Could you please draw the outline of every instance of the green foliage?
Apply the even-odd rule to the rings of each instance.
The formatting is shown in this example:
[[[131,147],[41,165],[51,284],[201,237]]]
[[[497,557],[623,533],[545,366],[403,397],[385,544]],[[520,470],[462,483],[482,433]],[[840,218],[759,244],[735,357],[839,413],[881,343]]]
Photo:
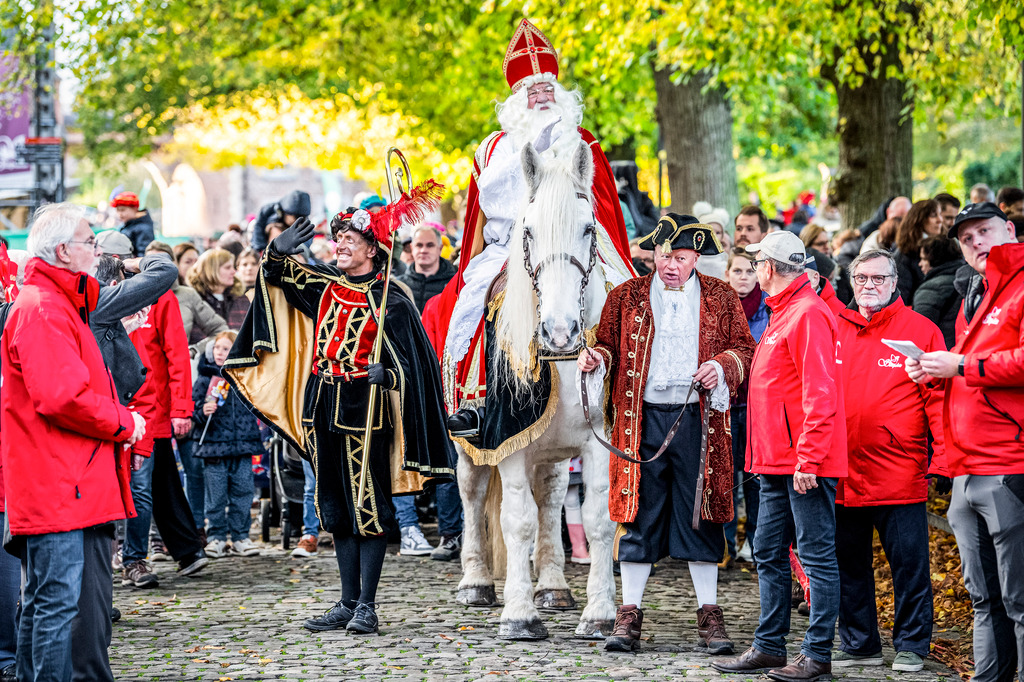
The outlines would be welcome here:
[[[1014,152],[1007,152],[993,157],[986,161],[976,161],[967,165],[963,172],[963,181],[966,188],[978,183],[988,184],[995,191],[1004,186],[1022,187],[1021,172],[1021,149]]]

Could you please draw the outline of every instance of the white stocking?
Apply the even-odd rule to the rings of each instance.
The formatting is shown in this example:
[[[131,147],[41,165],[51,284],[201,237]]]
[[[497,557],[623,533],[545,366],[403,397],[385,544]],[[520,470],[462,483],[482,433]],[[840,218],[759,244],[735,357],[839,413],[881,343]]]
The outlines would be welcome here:
[[[688,565],[699,608],[706,605],[717,605],[717,594],[718,564],[709,562],[689,562]]]
[[[648,563],[620,562],[623,601],[623,605],[635,604],[639,609],[652,565]]]
[[[583,523],[580,499],[580,484],[568,486],[563,506],[564,506],[565,516],[567,525],[577,524],[578,525]]]

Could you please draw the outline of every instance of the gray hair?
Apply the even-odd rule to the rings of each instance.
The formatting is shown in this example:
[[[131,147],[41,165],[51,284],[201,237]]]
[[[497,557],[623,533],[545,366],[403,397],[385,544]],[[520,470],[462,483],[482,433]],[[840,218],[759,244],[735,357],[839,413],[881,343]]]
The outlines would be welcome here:
[[[782,276],[787,277],[795,276],[804,273],[807,268],[802,260],[796,264],[791,263],[766,256],[765,260],[769,261],[777,273]]]
[[[885,259],[888,263],[894,282],[898,280],[897,266],[894,257],[887,251],[878,249],[874,249],[861,254],[852,261],[849,268],[849,272],[851,277],[856,274],[857,268],[862,264],[877,259]]]
[[[33,223],[27,239],[27,251],[31,257],[37,257],[52,265],[57,265],[56,249],[61,244],[67,244],[73,240],[75,232],[84,216],[84,208],[71,203],[60,203],[43,206],[34,213]]]
[[[411,236],[414,240],[417,234],[426,231],[431,233],[439,246],[443,245],[441,232],[434,227],[426,225],[418,226],[412,231]]]

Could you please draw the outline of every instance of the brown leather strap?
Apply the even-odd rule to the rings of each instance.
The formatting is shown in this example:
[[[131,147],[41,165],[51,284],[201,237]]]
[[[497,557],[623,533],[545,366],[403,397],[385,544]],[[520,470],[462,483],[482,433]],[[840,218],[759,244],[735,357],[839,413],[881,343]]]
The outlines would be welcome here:
[[[657,452],[648,460],[631,457],[605,440],[597,431],[591,419],[589,396],[585,374],[581,374],[581,398],[585,418],[598,442],[613,454],[621,459],[634,463],[641,464],[655,461],[662,455],[671,443],[681,423],[685,410],[685,406],[670,428]],[[688,403],[695,387],[699,394],[705,392],[699,383],[695,382],[691,384],[684,402]],[[704,443],[706,443],[707,416],[705,420],[705,434]],[[702,447],[702,459],[706,451]],[[703,478],[703,468],[701,475]]]
[[[707,460],[708,449],[710,409],[706,406],[701,410],[702,426],[702,431],[698,473],[695,491],[695,495],[693,515],[691,524],[693,529],[698,529],[701,518],[701,510],[703,498],[705,475]]]

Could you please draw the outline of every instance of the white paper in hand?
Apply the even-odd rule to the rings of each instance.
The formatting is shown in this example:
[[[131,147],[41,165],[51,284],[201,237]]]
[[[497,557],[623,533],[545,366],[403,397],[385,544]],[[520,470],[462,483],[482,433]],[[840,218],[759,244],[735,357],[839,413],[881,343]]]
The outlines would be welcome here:
[[[906,340],[896,340],[882,339],[883,344],[913,360],[919,360],[924,353],[914,342]]]

